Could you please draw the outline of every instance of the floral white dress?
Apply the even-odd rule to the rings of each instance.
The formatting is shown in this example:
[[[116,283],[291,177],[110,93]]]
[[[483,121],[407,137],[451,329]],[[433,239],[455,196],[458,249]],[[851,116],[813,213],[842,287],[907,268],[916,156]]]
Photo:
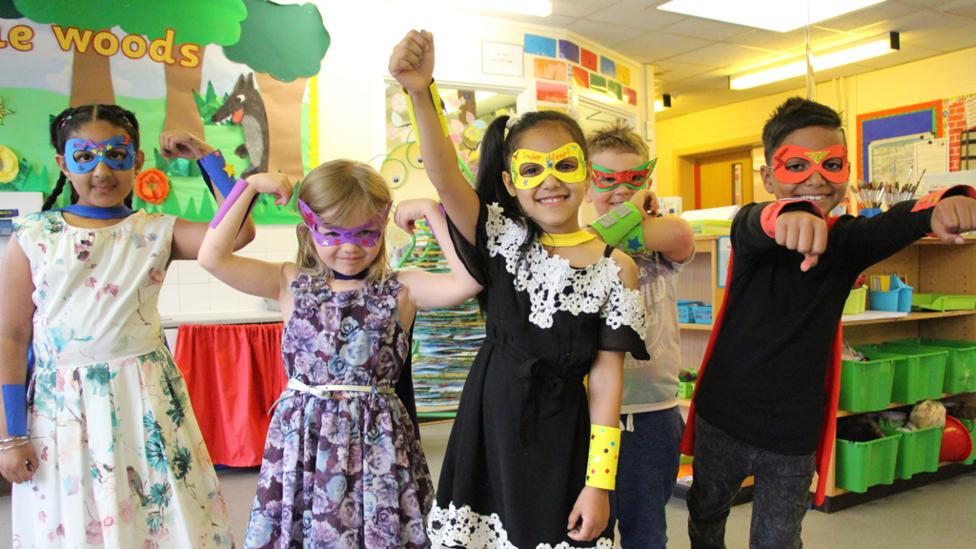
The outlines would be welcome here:
[[[113,547],[124,548],[183,547],[229,547],[233,545],[225,503],[219,491],[217,478],[188,399],[185,383],[165,344],[156,304],[169,259],[175,217],[138,212],[115,225],[97,230],[68,226],[59,212],[43,212],[15,220],[15,237],[30,261],[34,292],[33,344],[36,357],[29,423],[40,464],[31,482],[13,486],[13,547]]]

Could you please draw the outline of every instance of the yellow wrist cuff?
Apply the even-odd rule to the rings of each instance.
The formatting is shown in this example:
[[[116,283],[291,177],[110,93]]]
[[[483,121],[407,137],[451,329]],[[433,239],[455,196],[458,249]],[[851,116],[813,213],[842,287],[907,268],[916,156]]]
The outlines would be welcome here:
[[[621,432],[620,428],[591,424],[591,433],[585,485],[608,490],[614,490],[618,463]]]
[[[444,106],[437,89],[435,81],[432,81],[429,87],[430,94],[445,137],[449,137],[449,133],[447,121],[444,112]],[[419,127],[417,123],[412,99],[409,93],[404,88],[404,93],[406,100],[409,118],[417,141],[420,141]]]

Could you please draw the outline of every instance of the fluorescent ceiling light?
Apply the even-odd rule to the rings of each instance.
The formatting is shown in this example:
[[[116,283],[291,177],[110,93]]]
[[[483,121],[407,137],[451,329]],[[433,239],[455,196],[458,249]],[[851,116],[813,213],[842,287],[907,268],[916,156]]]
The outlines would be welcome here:
[[[823,53],[813,53],[812,67],[814,71],[822,71],[891,53],[900,49],[900,38],[898,32],[891,32],[886,35],[840,49]],[[800,60],[760,70],[730,76],[729,87],[734,90],[747,89],[790,78],[801,76],[806,73],[806,60],[800,57]]]
[[[809,10],[809,23],[813,24],[880,3],[885,0],[734,0],[673,0],[656,7],[661,10],[757,28],[781,32],[789,31],[805,26],[808,22],[808,8]]]
[[[552,14],[552,2],[547,0],[427,0],[427,4],[433,5],[437,8],[442,9],[472,11],[486,11],[545,17]]]

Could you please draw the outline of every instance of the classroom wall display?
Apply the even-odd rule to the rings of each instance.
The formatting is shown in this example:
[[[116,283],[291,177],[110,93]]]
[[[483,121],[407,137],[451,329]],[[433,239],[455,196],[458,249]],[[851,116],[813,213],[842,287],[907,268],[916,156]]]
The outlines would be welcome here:
[[[912,164],[915,179],[925,168],[929,174],[939,169],[950,172],[976,168],[976,139],[972,130],[976,130],[976,94],[969,94],[858,115],[858,148],[861,155],[858,167],[858,180],[877,181],[886,174],[876,173],[877,169],[872,169],[871,158],[878,158],[883,148],[890,148],[891,144],[901,142],[910,145],[914,149],[901,155],[909,159],[904,161]],[[906,171],[903,165],[898,174]],[[948,161],[943,160],[947,154]]]
[[[117,104],[135,112],[139,120],[146,168],[158,170],[141,178],[142,198],[135,196],[132,204],[148,211],[170,213],[195,221],[210,221],[216,206],[193,163],[182,160],[166,161],[158,151],[158,135],[166,130],[188,130],[223,150],[239,176],[259,171],[280,171],[297,181],[317,160],[317,97],[315,77],[331,41],[320,14],[314,4],[284,5],[265,0],[212,0],[207,2],[131,0],[121,3],[108,0],[91,0],[82,4],[65,0],[0,0],[0,119],[0,144],[11,152],[1,160],[0,175],[17,172],[0,187],[0,191],[38,191],[49,194],[58,172],[48,134],[49,119],[67,107],[95,103]],[[263,196],[253,210],[256,223],[296,223],[299,219],[291,204],[281,208]],[[63,193],[59,206],[67,202],[69,193]]]
[[[633,106],[637,106],[638,99],[636,90],[631,87],[632,69],[619,61],[603,55],[599,55],[568,40],[554,39],[527,33],[524,36],[524,52],[531,56],[532,75],[535,79],[549,82],[536,81],[536,93],[540,109],[552,108],[559,110],[566,110],[568,105],[572,104],[571,95],[574,89],[588,89],[605,94]],[[562,82],[567,80],[572,84],[568,87],[564,85],[554,85],[550,82]]]

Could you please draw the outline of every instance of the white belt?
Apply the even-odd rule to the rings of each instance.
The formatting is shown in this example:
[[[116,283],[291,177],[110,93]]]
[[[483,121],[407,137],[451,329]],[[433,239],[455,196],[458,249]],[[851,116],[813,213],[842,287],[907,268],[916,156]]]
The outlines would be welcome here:
[[[311,394],[320,398],[331,398],[331,393],[338,392],[359,392],[366,393],[395,394],[395,389],[392,387],[383,387],[372,385],[347,385],[331,384],[310,386],[294,378],[288,380],[287,389]]]
[[[395,394],[395,389],[392,387],[383,387],[372,385],[350,385],[330,384],[310,386],[294,378],[288,380],[286,388],[288,390],[306,393],[321,398],[332,398],[332,393],[339,392],[353,392],[377,394]],[[269,410],[269,414],[282,401],[295,396],[294,394],[282,394],[272,405]]]

